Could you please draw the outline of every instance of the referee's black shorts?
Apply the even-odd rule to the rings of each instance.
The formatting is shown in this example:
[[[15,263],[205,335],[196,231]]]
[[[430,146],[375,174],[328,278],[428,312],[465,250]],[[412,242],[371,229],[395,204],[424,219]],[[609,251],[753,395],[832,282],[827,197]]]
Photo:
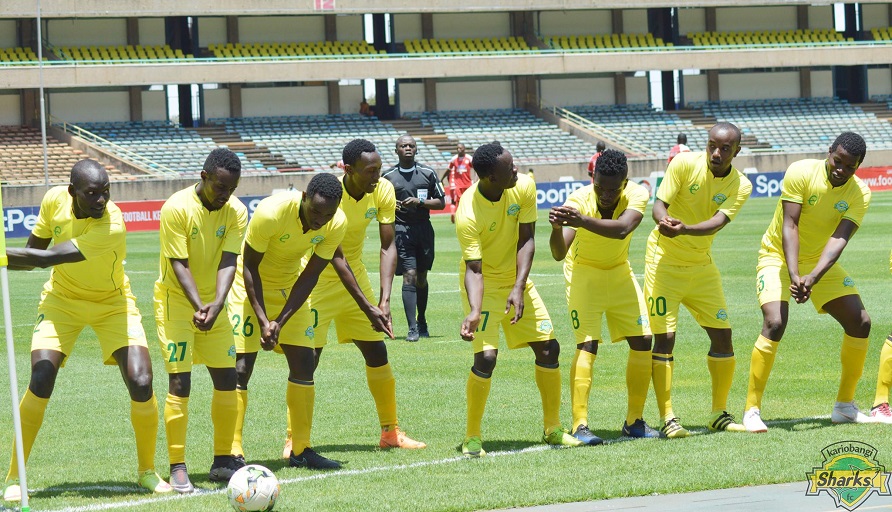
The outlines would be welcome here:
[[[398,259],[396,271],[396,275],[403,275],[404,271],[413,269],[428,271],[432,269],[435,254],[434,247],[434,231],[430,222],[414,224],[395,224],[395,243],[397,250]]]

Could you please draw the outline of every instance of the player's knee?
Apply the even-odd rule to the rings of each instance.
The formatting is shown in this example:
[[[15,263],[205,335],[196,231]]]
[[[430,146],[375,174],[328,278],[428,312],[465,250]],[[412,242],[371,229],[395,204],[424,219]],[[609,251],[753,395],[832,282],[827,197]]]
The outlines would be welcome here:
[[[32,372],[29,384],[29,388],[32,394],[41,398],[49,398],[53,391],[58,370],[50,361],[40,361],[32,366]]]
[[[406,269],[403,274],[403,282],[404,286],[416,286],[417,276],[417,271],[414,269]]]
[[[127,384],[131,399],[138,402],[144,402],[151,398],[153,392],[152,387],[153,378],[151,373],[142,372],[135,375],[129,376]]]
[[[191,388],[191,374],[187,373],[180,373],[176,374],[170,374],[169,379],[169,387],[168,392],[172,395],[179,397],[186,397],[190,396]]]
[[[475,354],[474,363],[474,369],[481,373],[488,374],[492,374],[496,366],[497,360],[497,353],[494,351],[485,351]]]
[[[782,337],[785,331],[786,324],[781,317],[772,315],[773,316],[764,316],[762,335],[767,338],[773,341],[779,341]]]
[[[858,314],[852,321],[850,326],[845,326],[845,332],[851,336],[861,338],[865,338],[869,337],[871,328],[871,320],[866,310],[861,309],[859,316]]]
[[[555,338],[544,342],[537,361],[538,362],[550,365],[557,364],[559,359],[560,349],[560,345]]]

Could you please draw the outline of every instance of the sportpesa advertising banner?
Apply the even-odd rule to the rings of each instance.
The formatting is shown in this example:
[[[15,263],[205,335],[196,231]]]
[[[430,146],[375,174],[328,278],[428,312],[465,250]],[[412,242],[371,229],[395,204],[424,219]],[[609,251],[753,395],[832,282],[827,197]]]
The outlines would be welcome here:
[[[157,231],[159,227],[161,207],[165,201],[125,201],[116,203],[122,211],[128,231]],[[29,236],[37,220],[39,206],[3,208],[3,222],[4,230],[6,238],[20,238]],[[537,207],[543,209],[564,204],[569,196],[576,190],[587,185],[590,181],[569,181],[565,182],[549,182],[537,183]],[[753,186],[752,197],[776,197],[780,195],[784,172],[779,172],[748,174]],[[892,190],[892,167],[865,167],[858,170],[856,174],[874,191]],[[661,178],[649,177],[632,178],[650,191],[653,196]],[[258,203],[266,196],[239,196],[240,200],[247,206],[250,217]]]

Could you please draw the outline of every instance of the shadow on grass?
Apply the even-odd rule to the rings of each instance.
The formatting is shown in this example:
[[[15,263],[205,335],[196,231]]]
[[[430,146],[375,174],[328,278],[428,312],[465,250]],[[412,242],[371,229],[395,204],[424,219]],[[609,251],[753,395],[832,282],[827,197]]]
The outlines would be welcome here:
[[[543,445],[543,443],[529,440],[483,440],[484,449],[488,452],[492,452],[513,451],[525,449],[530,447]],[[457,444],[456,449],[461,454],[461,444]]]

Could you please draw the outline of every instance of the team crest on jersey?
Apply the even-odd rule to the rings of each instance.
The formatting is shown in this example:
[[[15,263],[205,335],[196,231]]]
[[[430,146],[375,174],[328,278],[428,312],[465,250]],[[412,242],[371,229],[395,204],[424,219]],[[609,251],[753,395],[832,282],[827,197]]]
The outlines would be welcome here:
[[[649,320],[646,315],[640,315],[637,320],[637,325],[639,325],[644,327],[648,327],[649,325]]]
[[[223,237],[225,234],[225,226],[220,226],[216,231],[215,236],[218,238],[223,238]]]
[[[825,447],[821,452],[824,459],[821,464],[805,474],[809,485],[805,496],[819,496],[822,491],[832,497],[837,508],[843,508],[852,512],[861,505],[874,493],[880,496],[892,496],[892,491],[889,486],[890,473],[886,471],[885,466],[879,463],[876,448],[863,442],[855,441],[841,441]]]
[[[128,327],[127,333],[129,338],[136,339],[145,339],[145,333],[143,328],[141,324],[131,325],[133,326]]]
[[[195,226],[194,225],[191,231],[191,239],[195,240],[199,232],[199,229]]]
[[[724,321],[728,319],[728,315],[725,309],[721,308],[723,309],[719,309],[716,315],[716,318]]]
[[[855,285],[854,281],[851,277],[847,276],[843,279],[843,283],[844,287],[854,287]]]
[[[717,205],[721,205],[727,200],[727,196],[726,195],[721,193],[717,193],[713,198],[713,200]]]
[[[235,358],[236,356],[236,350],[235,345],[231,345],[228,351],[228,356],[231,358]]]
[[[290,234],[286,233],[287,234],[282,235],[278,240],[283,243],[287,240],[290,239]]]
[[[834,208],[840,213],[846,213],[849,208],[849,206],[847,202],[843,200],[839,200],[834,206]]]
[[[62,230],[61,226],[56,226],[54,229],[54,234],[57,236],[61,235]]]
[[[315,244],[314,245],[319,243],[325,239],[325,237],[320,235],[316,235],[318,236],[314,236],[310,241],[311,244]]]
[[[808,202],[808,203],[810,206],[814,206],[817,202],[818,201],[818,197],[817,195],[813,195],[809,197]]]
[[[309,326],[305,331],[305,336],[311,339],[313,339],[315,334],[313,326]]]
[[[377,213],[377,209],[373,207],[367,210],[365,214],[365,218],[368,219],[372,219],[376,217]]]
[[[545,333],[549,333],[553,331],[553,327],[551,322],[549,321],[551,320],[543,320],[539,322],[537,329],[540,332]]]
[[[696,193],[700,188],[700,185],[695,183],[689,187],[689,192],[692,194]]]
[[[520,205],[515,203],[509,206],[507,212],[508,216],[515,216],[520,210]]]

